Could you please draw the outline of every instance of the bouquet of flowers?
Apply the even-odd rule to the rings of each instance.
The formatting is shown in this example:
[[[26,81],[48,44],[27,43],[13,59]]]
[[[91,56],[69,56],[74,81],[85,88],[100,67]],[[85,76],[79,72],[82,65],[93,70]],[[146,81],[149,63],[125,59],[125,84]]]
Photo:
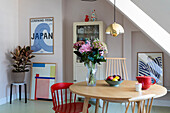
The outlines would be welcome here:
[[[92,40],[87,40],[85,41],[79,41],[75,43],[74,44],[73,48],[75,49],[74,53],[80,58],[80,62],[84,62],[84,65],[87,66],[88,70],[88,74],[86,79],[88,84],[88,85],[93,86],[96,84],[96,80],[95,76],[97,69],[95,68],[95,64],[99,64],[100,66],[101,62],[105,62],[107,60],[104,58],[104,54],[108,53],[107,52],[107,47],[105,43],[98,40],[90,41]]]
[[[107,47],[105,43],[98,40],[93,40],[95,41],[86,40],[88,41],[79,41],[75,43],[74,44],[73,48],[74,48],[77,50],[73,52],[80,58],[80,62],[84,62],[84,66],[85,65],[89,64],[90,61],[92,64],[96,64],[96,63],[100,64],[100,62],[104,62],[106,61],[104,57],[104,54],[108,53],[107,52]]]

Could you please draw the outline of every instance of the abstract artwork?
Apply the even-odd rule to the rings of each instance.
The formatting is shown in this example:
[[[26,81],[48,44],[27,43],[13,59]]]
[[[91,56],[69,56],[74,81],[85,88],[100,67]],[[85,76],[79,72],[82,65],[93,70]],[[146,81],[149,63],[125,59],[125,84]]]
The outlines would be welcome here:
[[[35,51],[32,53],[41,54],[53,54],[54,52],[54,32],[53,34],[54,30],[54,18],[52,17],[46,17],[42,18],[31,18],[30,21],[30,40],[31,50]]]
[[[163,53],[161,52],[139,52],[137,53],[137,57],[138,61],[137,59],[138,72],[138,76],[150,76],[154,78],[155,78],[157,84],[162,85],[163,85],[163,73],[164,75],[163,71],[164,73],[163,69],[164,71],[163,62]]]
[[[50,89],[51,85],[53,85],[56,81],[55,82],[56,72],[56,64],[54,63],[32,63],[32,67],[31,80],[31,84],[30,89],[31,87],[30,98],[32,100],[50,100],[52,99],[51,95],[51,91]]]

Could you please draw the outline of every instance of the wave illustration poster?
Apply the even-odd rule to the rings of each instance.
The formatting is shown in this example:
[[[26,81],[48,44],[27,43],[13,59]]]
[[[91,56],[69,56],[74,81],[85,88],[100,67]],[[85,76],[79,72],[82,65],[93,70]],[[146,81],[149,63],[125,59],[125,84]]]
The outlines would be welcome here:
[[[30,36],[31,42],[30,40],[31,46],[31,50],[35,51],[32,53],[43,54],[54,54],[54,32],[53,34],[54,30],[54,18],[52,17],[45,17],[43,18],[31,18],[30,21],[30,34],[31,38]]]

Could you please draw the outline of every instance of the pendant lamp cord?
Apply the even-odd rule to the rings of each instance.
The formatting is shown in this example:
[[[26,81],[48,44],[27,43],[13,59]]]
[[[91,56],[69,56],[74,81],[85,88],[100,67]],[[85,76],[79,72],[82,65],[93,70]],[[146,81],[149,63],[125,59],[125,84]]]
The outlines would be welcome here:
[[[115,3],[116,5],[116,0],[114,0],[114,22],[116,22],[116,16],[115,18],[116,13],[115,15],[116,11],[116,7],[115,9],[116,6]]]

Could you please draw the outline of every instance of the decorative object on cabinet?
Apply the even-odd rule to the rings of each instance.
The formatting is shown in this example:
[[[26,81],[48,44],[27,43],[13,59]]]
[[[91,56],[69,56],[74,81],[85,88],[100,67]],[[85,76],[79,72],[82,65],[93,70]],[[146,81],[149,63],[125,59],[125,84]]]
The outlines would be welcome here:
[[[137,55],[137,75],[140,76],[150,76],[156,79],[156,83],[160,85],[164,85],[163,81],[164,71],[163,52],[138,52]],[[151,81],[154,83],[154,80]]]
[[[33,100],[50,100],[52,99],[51,94],[50,88],[52,84],[53,85],[56,81],[55,79],[56,77],[56,63],[40,63],[36,62],[38,63],[33,62],[32,65],[31,81],[30,92],[31,90],[30,95],[30,99]]]
[[[85,22],[88,22],[89,21],[89,17],[90,16],[86,15],[85,20]]]
[[[96,13],[95,10],[92,10],[91,17],[91,21],[97,21]]]
[[[12,78],[14,83],[23,83],[25,79],[25,72],[28,72],[29,71],[28,66],[31,65],[31,59],[35,57],[34,55],[31,55],[33,51],[30,48],[30,46],[25,46],[27,47],[23,46],[25,47],[18,46],[15,50],[14,52],[10,52],[12,55],[13,62],[14,61],[12,66],[13,66],[12,72],[13,72]]]
[[[101,21],[96,21],[92,22],[74,22],[73,25],[73,43],[80,41],[84,41],[88,40],[95,41],[93,40],[97,39],[102,42],[105,42],[105,34],[103,34],[104,31],[103,26],[103,22]],[[85,68],[83,63],[80,63],[81,58],[77,56],[77,55],[73,53],[73,78],[74,82],[78,82],[83,81],[86,79],[88,71],[87,68]],[[96,76],[96,78],[97,80],[104,79],[103,74],[104,76],[104,70],[103,70],[104,65],[103,63],[100,65],[98,65]],[[80,29],[82,29],[85,31],[80,33]]]
[[[35,50],[34,51],[33,53],[38,54],[54,54],[54,18],[52,17],[43,17],[41,18],[30,18],[30,40],[31,50]]]
[[[114,0],[114,23],[108,26],[106,30],[106,34],[109,34],[113,36],[114,37],[115,37],[120,34],[123,33],[124,33],[124,29],[123,28],[120,24],[116,23],[116,13],[115,15],[116,11],[116,7],[115,3],[116,5],[116,0]]]
[[[86,67],[87,67],[88,71],[87,78],[86,76],[87,85],[90,86],[95,86],[96,84],[96,78],[97,64],[101,65],[101,62],[105,62],[107,60],[104,58],[104,54],[108,53],[107,52],[107,47],[105,43],[100,41],[97,39],[93,40],[95,41],[88,40],[84,41],[79,41],[75,43],[74,44],[73,48],[77,50],[73,52],[80,58],[80,62],[83,62]]]

